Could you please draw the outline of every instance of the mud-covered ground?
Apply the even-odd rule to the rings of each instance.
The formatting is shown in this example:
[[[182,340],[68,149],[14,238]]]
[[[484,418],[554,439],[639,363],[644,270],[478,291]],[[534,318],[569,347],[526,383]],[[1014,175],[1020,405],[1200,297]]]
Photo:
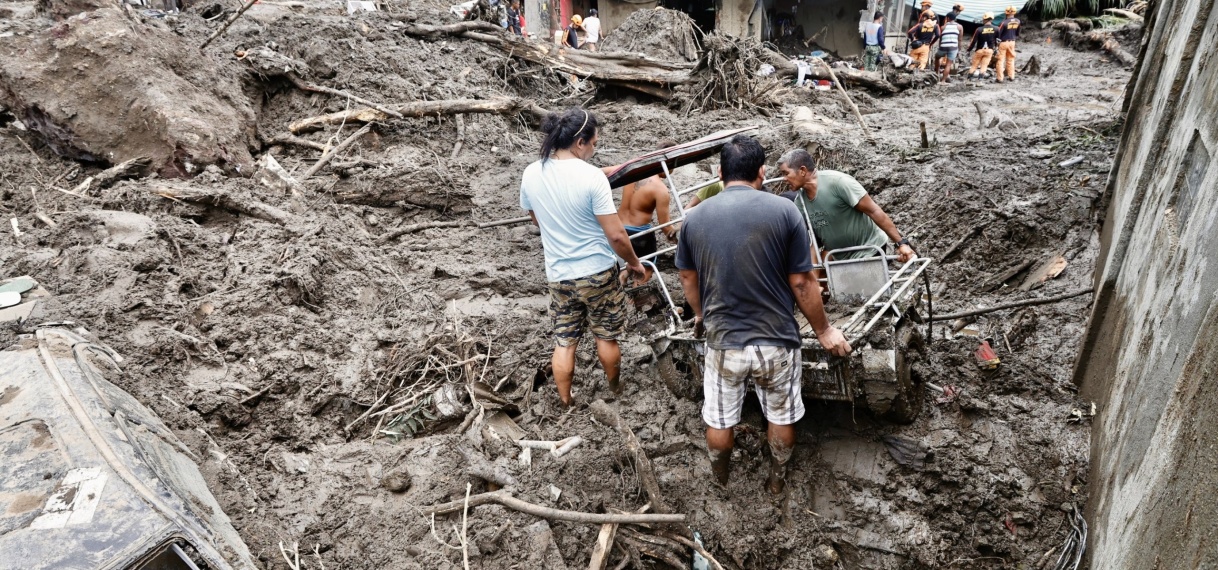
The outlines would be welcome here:
[[[653,461],[667,507],[683,514],[724,566],[740,568],[1032,568],[1067,538],[1066,511],[1086,500],[1088,425],[1069,376],[1090,298],[988,314],[954,335],[952,322],[941,322],[916,370],[924,381],[958,390],[954,399],[927,388],[922,416],[909,426],[888,425],[849,405],[813,403],[801,425],[786,494],[775,499],[765,492],[764,422],[754,400],[740,429],[732,483],[724,490],[711,483],[698,402],[673,397],[658,378],[647,339],[635,334],[623,344],[626,394],[613,399],[589,345],[581,348],[575,395],[585,404],[566,412],[545,375],[550,346],[541,241],[524,226],[434,228],[378,241],[394,228],[429,221],[485,222],[517,217],[519,172],[536,157],[540,136],[523,121],[496,115],[465,115],[463,139],[451,118],[392,120],[292,193],[211,169],[189,180],[136,179],[82,195],[65,194],[99,167],[60,159],[10,115],[0,113],[1,275],[32,275],[55,294],[32,321],[75,320],[127,357],[123,387],[157,412],[200,457],[213,490],[262,565],[286,569],[278,546],[298,544],[304,568],[458,568],[463,552],[440,544],[420,508],[501,486],[540,506],[582,511],[636,510],[647,501],[619,434],[595,420],[587,403],[609,399]],[[663,103],[575,89],[470,40],[424,41],[401,34],[402,13],[356,15],[268,2],[257,5],[205,55],[242,71],[260,139],[267,142],[295,119],[347,108],[344,98],[300,92],[232,57],[233,50],[265,46],[307,66],[306,78],[386,103],[506,94],[527,97],[552,110],[585,101],[604,124],[597,164],[608,165],[652,149],[661,138],[692,139],[720,129],[754,125],[772,160],[792,146],[811,144],[827,166],[855,174],[932,264],[933,303],[940,314],[1089,287],[1096,248],[1096,212],[1119,129],[1119,107],[1128,73],[1098,53],[1073,51],[1034,32],[1020,48],[1054,73],[1006,84],[953,82],[882,99],[851,90],[877,142],[868,146],[840,93],[800,91],[769,116],[742,110],[678,115]],[[575,568],[587,565],[599,527],[547,521],[489,504],[470,510],[469,559],[474,568]],[[166,197],[176,189],[225,193],[279,207],[290,215],[284,224]],[[538,452],[526,466],[498,423],[506,414],[529,439],[556,440],[579,434],[586,442],[561,458]],[[315,149],[267,144],[260,149],[300,176],[320,154]],[[215,27],[191,12],[153,23],[199,43]],[[917,442],[927,454],[921,466],[897,464],[886,435]],[[990,105],[1014,119],[1010,130],[980,128],[974,102]],[[989,338],[1003,364],[995,371],[980,370],[973,355],[980,338]],[[1020,285],[1058,256],[1065,270],[1026,293]],[[339,141],[355,131],[350,125],[307,135],[313,142]],[[457,514],[435,520],[435,534],[452,545]],[[446,19],[435,1],[406,14],[437,23]],[[813,123],[796,130],[789,119],[798,105],[811,108]],[[677,176],[687,182],[709,175],[707,167],[688,167]],[[920,122],[925,122],[931,145],[920,147]],[[25,10],[18,26],[38,28]],[[4,345],[22,330],[0,331]]]

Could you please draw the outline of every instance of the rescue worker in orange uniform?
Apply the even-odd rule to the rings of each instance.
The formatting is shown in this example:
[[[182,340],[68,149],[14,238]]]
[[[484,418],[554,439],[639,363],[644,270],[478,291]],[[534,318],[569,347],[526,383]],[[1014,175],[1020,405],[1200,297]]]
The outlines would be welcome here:
[[[941,30],[937,23],[933,11],[927,10],[922,13],[921,22],[910,28],[907,32],[907,37],[910,41],[910,55],[918,69],[925,70],[930,60],[930,48],[941,38]]]
[[[932,0],[922,0],[920,4],[921,10],[916,15],[911,13],[912,21],[911,19],[911,24],[915,25],[921,22],[924,15],[928,12],[932,12],[932,8],[933,4]]]
[[[1004,11],[1006,18],[998,29],[999,42],[997,52],[997,82],[1001,84],[1004,80],[1004,68],[1008,80],[1013,80],[1015,76],[1016,40],[1019,35],[1021,23],[1015,16],[1017,10],[1012,6],[1008,6]]]
[[[994,14],[987,12],[983,14],[983,24],[975,30],[967,50],[973,53],[971,67],[967,75],[973,79],[980,79],[985,75],[997,46],[998,28],[992,24]]]

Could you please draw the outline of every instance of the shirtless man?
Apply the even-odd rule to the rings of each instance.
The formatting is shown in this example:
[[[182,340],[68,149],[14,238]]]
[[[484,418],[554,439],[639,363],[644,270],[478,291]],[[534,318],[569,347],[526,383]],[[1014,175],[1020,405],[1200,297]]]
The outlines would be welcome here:
[[[654,214],[657,226],[667,224],[670,220],[670,193],[663,174],[659,174],[624,187],[618,213],[619,217],[624,225],[637,255],[642,258],[658,251],[657,231],[638,237],[632,237],[655,227],[652,223]],[[670,241],[675,243],[679,228],[679,223],[660,229]],[[671,140],[663,140],[658,149],[664,149],[679,144]],[[607,174],[616,170],[618,166],[602,168]],[[645,280],[651,279],[651,269],[647,268]]]

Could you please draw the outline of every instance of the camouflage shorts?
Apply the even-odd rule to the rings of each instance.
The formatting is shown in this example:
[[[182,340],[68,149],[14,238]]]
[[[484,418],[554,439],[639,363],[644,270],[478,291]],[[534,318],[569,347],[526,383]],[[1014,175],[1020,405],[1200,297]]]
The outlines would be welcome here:
[[[552,318],[555,341],[558,346],[568,347],[577,344],[585,329],[585,320],[595,338],[606,340],[617,340],[624,332],[626,320],[625,292],[618,278],[618,270],[616,266],[602,272],[576,279],[549,283],[550,297],[550,311]]]

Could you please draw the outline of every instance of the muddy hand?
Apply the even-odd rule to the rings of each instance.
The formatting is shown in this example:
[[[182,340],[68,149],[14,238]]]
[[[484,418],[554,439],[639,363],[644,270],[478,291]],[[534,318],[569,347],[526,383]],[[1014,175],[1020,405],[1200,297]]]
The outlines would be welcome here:
[[[693,330],[694,338],[699,339],[703,338],[705,335],[705,326],[703,320],[699,317],[694,318],[694,328]]]
[[[901,245],[898,249],[898,262],[904,263],[916,257],[916,252],[908,245]]]
[[[646,281],[646,271],[641,262],[636,262],[635,264],[627,265],[626,270],[636,286],[643,285]]]
[[[835,327],[831,326],[817,335],[818,340],[823,347],[835,356],[843,357],[848,355],[852,352],[852,348],[841,331]]]

